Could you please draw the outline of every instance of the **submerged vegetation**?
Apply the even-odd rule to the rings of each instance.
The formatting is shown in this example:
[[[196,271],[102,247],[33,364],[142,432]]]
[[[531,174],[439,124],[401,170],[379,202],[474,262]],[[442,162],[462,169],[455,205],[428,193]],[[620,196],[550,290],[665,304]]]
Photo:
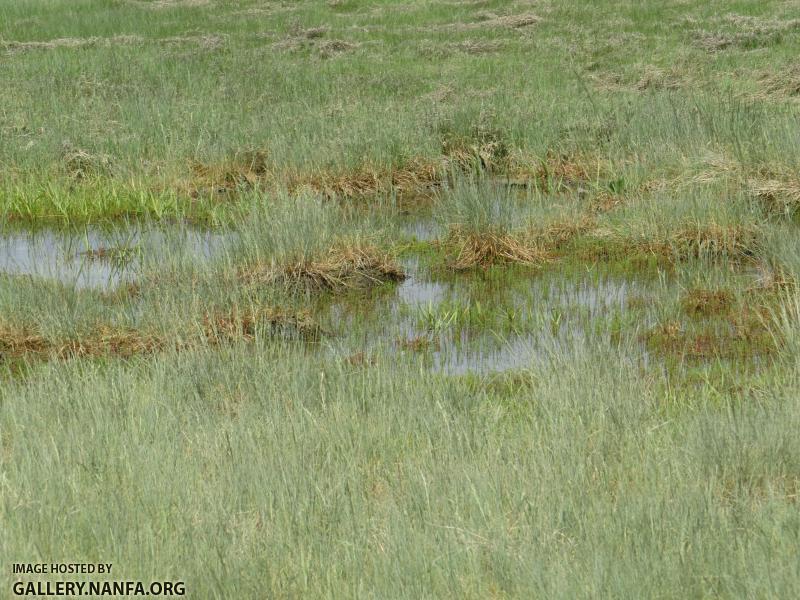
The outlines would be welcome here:
[[[800,489],[800,289],[798,78],[794,63],[800,44],[800,11],[786,2],[499,2],[418,2],[210,0],[23,0],[0,5],[0,475],[0,586],[11,586],[11,562],[112,562],[117,580],[181,580],[192,597],[736,598],[800,596],[797,496]]]

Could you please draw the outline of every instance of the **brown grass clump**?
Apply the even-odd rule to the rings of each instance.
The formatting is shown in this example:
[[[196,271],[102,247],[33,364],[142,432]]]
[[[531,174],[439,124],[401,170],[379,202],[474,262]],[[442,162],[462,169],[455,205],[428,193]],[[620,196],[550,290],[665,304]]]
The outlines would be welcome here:
[[[524,235],[515,234],[492,231],[478,232],[465,230],[459,227],[452,227],[444,244],[454,249],[454,256],[449,263],[450,268],[457,271],[479,268],[486,268],[499,264],[519,264],[531,267],[540,267],[551,260],[552,256],[540,246],[530,243]]]
[[[644,71],[634,87],[639,91],[656,90],[672,90],[690,86],[692,84],[691,80],[686,73],[674,67],[666,71],[654,66],[648,66]]]
[[[63,146],[62,155],[63,163],[69,177],[76,180],[84,180],[93,177],[110,174],[112,170],[112,161],[109,156],[102,154],[92,154],[84,150],[72,147],[67,141]]]
[[[459,170],[468,172],[479,170],[494,171],[507,166],[509,153],[505,142],[500,139],[487,138],[475,141],[459,139],[445,139],[442,143],[442,149],[448,166],[455,166]]]
[[[606,213],[624,204],[626,199],[621,195],[605,191],[599,191],[590,198],[589,203],[589,209],[595,213]]]
[[[633,261],[641,264],[642,268],[653,260],[664,267],[668,267],[684,261],[702,258],[714,261],[725,259],[735,262],[743,262],[753,260],[760,248],[760,240],[756,229],[745,226],[721,226],[714,224],[689,224],[675,231],[658,236],[647,234],[637,237],[629,237],[620,232],[605,230],[595,230],[582,247],[578,249],[577,257],[587,261]]]
[[[667,250],[677,255],[680,260],[705,257],[713,259],[727,257],[733,259],[739,259],[753,256],[757,251],[760,245],[757,233],[753,228],[742,226],[721,226],[713,223],[703,225],[697,224],[689,225],[671,234],[667,242],[657,249],[662,251]]]
[[[50,344],[47,340],[27,327],[17,327],[4,323],[0,323],[0,360],[10,357],[16,357],[28,354],[43,354],[47,352]]]
[[[368,196],[380,193],[387,193],[393,190],[400,193],[418,192],[439,185],[443,176],[442,162],[418,158],[410,160],[401,166],[387,169],[375,167],[367,164],[357,169],[346,172],[323,171],[310,174],[293,174],[288,177],[287,186],[290,192],[309,191],[331,198],[355,198]]]
[[[304,29],[299,27],[294,27],[287,38],[275,43],[273,47],[279,50],[296,51],[307,49],[316,51],[321,58],[330,58],[338,54],[360,48],[360,43],[337,39],[324,39],[331,30],[327,27],[323,26]]]
[[[272,333],[288,335],[294,335],[305,338],[317,338],[321,332],[320,328],[308,312],[291,312],[283,309],[271,307],[250,308],[242,311],[235,307],[230,311],[223,313],[206,314],[203,319],[203,329],[206,340],[212,344],[228,343],[237,340],[251,341],[255,338],[257,331],[262,330]]]
[[[360,198],[393,191],[402,194],[419,193],[437,186],[441,182],[444,172],[442,161],[419,158],[410,159],[405,164],[394,167],[379,167],[368,164],[349,170],[335,170],[331,169],[299,172],[281,172],[272,163],[267,152],[263,150],[239,152],[230,159],[217,164],[195,161],[190,165],[191,179],[178,185],[184,192],[193,197],[207,193],[230,194],[241,190],[267,186],[271,189],[284,189],[293,194],[304,193],[318,194],[330,198]]]
[[[439,349],[439,343],[438,339],[430,337],[426,335],[419,335],[409,338],[400,338],[397,340],[397,344],[400,348],[414,352],[423,352],[432,349]]]
[[[797,287],[797,283],[792,275],[786,272],[784,268],[771,266],[764,261],[756,265],[755,284],[749,287],[746,291],[753,294],[770,294],[793,290]]]
[[[129,358],[135,355],[152,353],[165,347],[163,340],[134,330],[113,328],[105,325],[99,326],[85,336],[60,340],[56,340],[45,338],[28,327],[3,324],[0,327],[0,360],[10,358],[33,357],[44,359],[51,357],[62,359],[82,357],[96,357],[108,355],[124,358]]]
[[[10,53],[17,53],[29,51],[63,49],[72,49],[92,47],[107,47],[119,45],[127,45],[143,43],[145,38],[134,35],[119,35],[106,38],[97,37],[79,38],[60,38],[47,41],[22,41],[4,40],[0,39],[0,49]]]
[[[351,366],[358,367],[362,367],[373,366],[377,363],[377,359],[373,356],[371,356],[362,351],[359,351],[345,358],[345,362]]]
[[[110,355],[122,358],[129,358],[135,355],[150,354],[165,348],[165,342],[155,336],[144,334],[138,331],[129,329],[118,329],[107,326],[99,326],[85,338],[79,338],[69,341],[59,349],[58,356],[63,358],[68,356],[73,357]]]
[[[533,178],[543,190],[555,192],[565,190],[573,189],[589,183],[595,177],[599,174],[601,167],[597,161],[578,156],[550,152],[542,159],[532,173]]]
[[[540,244],[551,250],[559,250],[578,236],[592,231],[596,227],[596,223],[593,218],[584,216],[576,220],[567,220],[552,223],[544,228],[533,230],[528,234]]]
[[[341,292],[349,289],[370,287],[393,281],[402,281],[406,275],[390,256],[369,245],[340,243],[329,250],[326,255],[318,259],[302,259],[280,266],[250,269],[243,273],[245,279],[253,283],[262,283],[285,286],[291,290],[317,293],[324,292]]]
[[[760,320],[751,315],[731,320],[729,327],[705,328],[699,331],[691,331],[679,322],[669,322],[653,328],[643,336],[649,350],[658,354],[674,356],[685,360],[742,359],[773,354],[777,349],[775,338]]]
[[[190,195],[194,196],[202,190],[224,193],[241,188],[254,188],[261,182],[269,180],[272,174],[270,168],[268,152],[261,150],[246,150],[238,153],[231,158],[219,164],[209,164],[196,161],[191,164],[192,180],[190,186]]]
[[[336,39],[321,41],[316,47],[316,48],[322,58],[331,58],[337,55],[354,50],[360,47],[359,43]]]
[[[499,16],[493,13],[482,13],[477,15],[478,20],[470,23],[455,23],[447,25],[433,27],[433,29],[440,29],[460,31],[472,31],[480,29],[522,29],[537,24],[541,21],[540,17],[532,13],[524,13],[512,15]]]
[[[800,97],[800,65],[794,65],[789,68],[778,72],[770,72],[766,73],[760,78],[761,92],[755,95],[759,99],[767,99],[777,97],[784,97],[793,98]]]
[[[445,47],[454,51],[455,51],[473,55],[492,53],[502,50],[505,45],[503,41],[497,40],[488,41],[486,40],[467,40],[465,41],[451,44]]]
[[[682,301],[683,310],[690,316],[708,316],[726,314],[730,312],[733,306],[734,298],[730,291],[726,290],[717,290],[693,289],[688,291]]]
[[[800,180],[793,178],[788,178],[784,180],[771,179],[767,180],[751,180],[750,185],[752,191],[755,196],[771,209],[782,214],[794,214],[800,207]]]
[[[727,15],[717,19],[727,26],[733,26],[734,31],[719,31],[715,32],[703,31],[695,31],[694,36],[695,45],[711,53],[733,48],[746,50],[769,46],[780,42],[785,34],[800,27],[800,19],[767,19],[758,17],[735,15]]]

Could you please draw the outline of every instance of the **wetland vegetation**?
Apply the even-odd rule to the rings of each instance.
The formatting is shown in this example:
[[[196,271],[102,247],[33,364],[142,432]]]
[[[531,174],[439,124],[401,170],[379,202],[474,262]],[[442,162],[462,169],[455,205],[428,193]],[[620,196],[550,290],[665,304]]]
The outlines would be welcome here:
[[[799,91],[800,7],[780,1],[635,2],[554,0],[384,1],[148,0],[0,0],[0,536],[4,589],[11,588],[11,562],[112,562],[118,580],[184,580],[189,597],[787,598],[800,596],[800,361]]]

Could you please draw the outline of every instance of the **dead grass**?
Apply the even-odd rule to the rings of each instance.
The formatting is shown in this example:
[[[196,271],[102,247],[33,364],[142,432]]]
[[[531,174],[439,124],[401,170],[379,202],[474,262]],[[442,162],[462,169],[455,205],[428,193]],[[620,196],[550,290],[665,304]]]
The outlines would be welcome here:
[[[282,172],[274,164],[265,150],[244,150],[219,163],[195,161],[190,164],[191,178],[174,184],[178,191],[193,198],[209,194],[230,196],[241,190],[260,188],[275,190],[285,189],[291,194],[312,194],[332,198],[366,198],[381,194],[396,193],[401,196],[425,195],[434,191],[454,172],[472,173],[481,172],[507,177],[506,183],[523,186],[533,183],[548,191],[566,191],[588,186],[591,182],[610,173],[608,162],[590,156],[549,153],[542,159],[513,152],[505,141],[503,133],[489,129],[477,128],[468,134],[441,133],[442,154],[439,158],[415,157],[398,166],[380,166],[368,163],[349,169],[323,169]]]
[[[677,321],[671,321],[653,328],[643,335],[643,340],[650,351],[660,355],[668,355],[682,360],[695,361],[703,361],[721,359],[749,359],[759,356],[768,356],[774,354],[778,348],[775,336],[769,330],[762,319],[754,318],[753,314],[746,314],[730,319],[728,326],[705,327],[695,330]]]
[[[77,358],[98,358],[106,356],[125,359],[141,355],[148,355],[171,348],[178,350],[184,350],[199,346],[205,342],[213,345],[232,342],[237,340],[252,341],[260,330],[268,334],[315,339],[323,332],[308,312],[287,310],[273,307],[261,307],[242,310],[235,307],[230,311],[204,314],[202,321],[202,337],[193,336],[169,338],[132,329],[114,327],[102,324],[83,334],[61,339],[55,339],[43,336],[34,327],[0,322],[0,363],[21,359],[51,360],[67,360]]]
[[[519,29],[528,27],[539,23],[542,19],[538,15],[528,12],[519,14],[511,15],[499,16],[493,13],[480,13],[476,15],[478,20],[468,23],[455,23],[439,27],[438,28],[457,31],[473,31],[483,29]]]
[[[390,168],[377,167],[367,164],[348,172],[327,170],[310,173],[296,173],[288,175],[286,183],[288,189],[291,193],[310,192],[332,198],[345,198],[364,197],[394,191],[400,193],[415,193],[427,190],[440,184],[444,175],[444,169],[441,161],[418,158],[410,160],[401,166]]]
[[[686,72],[675,67],[670,68],[665,70],[654,66],[647,66],[634,87],[637,91],[660,90],[673,90],[692,86],[693,82]]]
[[[763,74],[760,78],[759,82],[761,89],[755,96],[756,99],[763,100],[767,100],[773,98],[795,98],[800,97],[800,65],[793,65],[788,68],[776,72],[772,71]]]
[[[69,142],[64,142],[62,150],[62,161],[67,174],[71,179],[78,180],[84,180],[100,176],[106,176],[111,174],[113,170],[113,161],[108,155],[102,154],[94,154],[89,152],[72,146]]]
[[[474,125],[468,133],[445,130],[441,132],[441,151],[448,170],[454,169],[465,172],[486,171],[508,171],[510,163],[510,148],[506,140],[506,135],[483,121],[491,118],[483,116],[478,124]]]
[[[224,193],[243,188],[252,189],[262,182],[270,181],[273,175],[270,166],[268,152],[260,150],[244,150],[237,153],[229,159],[216,164],[194,161],[189,165],[192,176],[190,181],[181,186],[190,196],[195,197],[205,192]]]
[[[192,8],[208,6],[212,4],[211,0],[150,0],[146,1],[142,0],[126,0],[127,3],[132,4],[145,9],[158,10],[178,8]]]
[[[688,290],[681,303],[685,313],[693,317],[703,316],[703,317],[729,314],[733,307],[734,299],[733,294],[728,290],[711,290],[694,288],[694,289]]]
[[[377,365],[377,359],[373,356],[371,356],[362,351],[359,351],[345,358],[344,362],[351,366],[358,367],[365,367]]]
[[[292,335],[306,339],[317,338],[321,333],[321,329],[307,311],[294,312],[279,308],[271,307],[261,307],[244,310],[235,307],[231,310],[226,312],[208,313],[203,317],[203,329],[206,340],[212,344],[228,343],[239,340],[252,341],[260,330],[271,334]]]
[[[339,39],[325,39],[331,29],[325,26],[303,29],[298,26],[292,29],[289,36],[273,44],[273,49],[293,52],[303,50],[309,50],[315,52],[320,58],[331,58],[337,55],[357,49],[361,44],[351,41]]]
[[[122,358],[128,358],[136,355],[153,353],[166,347],[166,342],[156,336],[129,329],[114,328],[106,325],[100,325],[86,335],[80,337],[57,340],[46,338],[29,326],[17,326],[2,322],[0,326],[0,361],[14,358],[29,357],[44,359],[51,358],[66,359],[70,358],[112,356]]]
[[[43,41],[21,41],[0,39],[0,50],[12,54],[35,51],[46,51],[64,49],[107,48],[118,46],[140,45],[147,43],[163,44],[167,46],[193,44],[205,49],[216,49],[222,47],[226,41],[226,37],[218,34],[202,34],[156,38],[148,38],[138,35],[119,35],[108,37],[62,38]]]
[[[737,15],[728,15],[716,19],[720,24],[733,30],[715,31],[697,30],[693,35],[695,45],[709,52],[717,52],[731,48],[746,50],[769,46],[780,42],[785,34],[800,27],[800,19],[786,19],[766,18]]]
[[[80,253],[81,256],[91,261],[104,261],[118,263],[125,263],[132,260],[135,250],[131,248],[123,247],[111,247],[101,246]]]
[[[336,245],[320,258],[291,261],[284,265],[258,266],[245,269],[241,274],[242,278],[250,284],[280,285],[294,292],[316,293],[329,292],[337,293],[352,289],[364,289],[389,282],[402,281],[406,275],[393,258],[368,244],[343,242]]]
[[[661,251],[666,250],[676,255],[681,260],[704,257],[713,258],[721,258],[725,257],[733,259],[751,257],[757,253],[760,246],[759,236],[754,228],[736,225],[723,226],[711,223],[712,224],[690,224],[671,234],[662,245]],[[658,249],[658,243],[655,248]]]
[[[543,191],[555,192],[575,189],[588,184],[607,171],[607,167],[596,158],[586,156],[557,153],[551,151],[541,158],[533,169],[531,175],[534,180]]]
[[[734,263],[743,263],[754,260],[761,249],[761,241],[756,229],[746,226],[722,226],[715,224],[691,223],[679,228],[660,237],[649,234],[638,237],[630,237],[627,233],[597,228],[576,251],[576,258],[586,261],[634,261],[643,267],[649,261],[653,261],[665,267],[686,261],[701,258],[713,261],[726,259]]]
[[[476,232],[466,230],[460,227],[456,226],[451,228],[444,243],[446,247],[450,249],[451,257],[448,263],[449,268],[456,271],[470,270],[477,268],[487,268],[500,264],[519,264],[531,267],[541,267],[552,260],[552,254],[543,247],[534,243],[523,233],[510,233],[495,231]]]
[[[29,51],[97,47],[108,47],[118,45],[128,45],[142,43],[146,39],[137,35],[120,35],[106,38],[97,37],[79,38],[60,38],[44,41],[22,41],[6,40],[0,39],[0,48],[9,53],[16,53]]]
[[[396,341],[399,348],[413,352],[424,352],[431,349],[438,350],[440,346],[438,338],[432,338],[427,335],[420,335],[410,338],[400,338]]]
[[[749,183],[752,193],[768,207],[773,211],[778,213],[792,215],[800,208],[800,179],[789,177],[782,180],[776,179],[769,179],[763,180],[755,179],[751,179]]]
[[[755,284],[746,289],[746,293],[760,295],[782,293],[788,290],[795,290],[797,286],[796,279],[783,268],[779,266],[772,266],[765,261],[761,261],[756,265]]]

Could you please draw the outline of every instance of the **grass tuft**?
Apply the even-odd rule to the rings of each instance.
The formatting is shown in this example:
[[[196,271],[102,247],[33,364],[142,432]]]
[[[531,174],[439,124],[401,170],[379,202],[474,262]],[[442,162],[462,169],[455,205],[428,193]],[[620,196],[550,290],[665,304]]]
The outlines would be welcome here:
[[[241,273],[244,280],[250,283],[279,285],[293,292],[315,293],[328,292],[341,292],[352,289],[366,288],[390,282],[402,281],[405,277],[404,271],[391,257],[374,246],[358,242],[354,243],[344,243],[340,242],[332,247],[325,255],[319,258],[307,258],[291,261],[281,265],[258,266],[246,269]]]
[[[500,264],[519,264],[536,268],[541,267],[552,260],[552,254],[539,245],[531,243],[524,234],[509,233],[489,230],[480,232],[455,226],[450,229],[445,245],[451,249],[452,257],[448,264],[452,270],[461,271],[477,268],[487,268]]]

